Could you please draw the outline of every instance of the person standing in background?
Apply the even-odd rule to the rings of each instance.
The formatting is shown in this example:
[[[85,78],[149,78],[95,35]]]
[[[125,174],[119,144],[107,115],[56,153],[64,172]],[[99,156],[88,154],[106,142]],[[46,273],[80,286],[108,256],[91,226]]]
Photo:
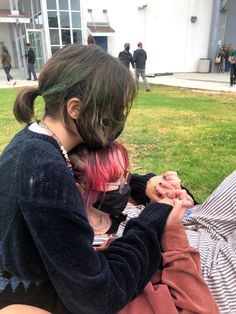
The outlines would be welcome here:
[[[230,67],[230,84],[231,88],[235,83],[236,85],[236,50],[231,49],[233,50],[230,53],[229,59]]]
[[[131,64],[134,69],[134,64],[132,54],[129,52],[130,48],[130,44],[129,43],[125,43],[124,46],[124,50],[119,53],[118,57],[121,62],[129,69],[130,65]]]
[[[36,59],[34,50],[32,48],[30,43],[27,43],[26,45],[27,53],[25,54],[25,58],[27,58],[27,64],[28,76],[27,80],[31,80],[31,74],[33,75],[34,79],[34,81],[37,81],[37,77],[35,71],[34,64]]]
[[[221,59],[220,60],[218,66],[219,66],[218,71],[219,69],[219,73],[224,73],[224,52],[223,48],[220,48],[219,53],[218,51],[217,58]]]
[[[90,44],[96,44],[95,38],[90,34],[90,36],[89,34],[87,38],[87,42],[88,46]]]
[[[6,74],[7,78],[7,83],[10,84],[15,85],[16,83],[16,82],[11,75],[10,72],[12,66],[11,65],[11,56],[7,48],[3,45],[1,49],[1,60],[2,66]]]
[[[229,70],[230,64],[228,58],[229,60],[230,51],[229,53],[228,45],[226,44],[223,45],[224,59],[224,68],[225,72],[228,72]]]
[[[139,75],[141,75],[142,79],[143,79],[145,91],[150,91],[148,82],[146,78],[145,72],[145,68],[147,57],[146,51],[143,48],[143,46],[141,42],[137,43],[138,49],[135,50],[133,56],[133,61],[135,65],[135,73],[137,88],[139,88]]]

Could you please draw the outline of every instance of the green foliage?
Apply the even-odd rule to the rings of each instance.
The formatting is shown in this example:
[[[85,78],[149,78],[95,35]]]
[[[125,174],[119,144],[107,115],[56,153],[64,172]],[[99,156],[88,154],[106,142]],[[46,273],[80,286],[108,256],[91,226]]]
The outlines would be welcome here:
[[[152,85],[150,94],[140,91],[129,115],[124,132],[120,138],[129,151],[131,162],[131,171],[141,173],[153,172],[157,174],[169,170],[174,170],[178,172],[184,185],[190,189],[199,201],[203,201],[218,185],[226,176],[236,168],[236,105],[234,93],[215,93]],[[17,89],[1,89],[0,94],[0,152],[5,147],[15,133],[23,127],[14,120],[12,109]],[[43,115],[43,99],[38,96],[36,105],[38,118]]]

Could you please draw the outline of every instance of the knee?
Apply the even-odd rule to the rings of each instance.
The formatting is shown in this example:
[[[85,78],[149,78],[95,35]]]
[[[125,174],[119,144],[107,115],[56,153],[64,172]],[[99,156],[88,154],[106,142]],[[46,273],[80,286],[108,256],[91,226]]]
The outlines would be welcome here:
[[[39,308],[27,305],[18,304],[14,304],[3,308],[3,309],[0,310],[0,314],[51,314],[51,313]]]

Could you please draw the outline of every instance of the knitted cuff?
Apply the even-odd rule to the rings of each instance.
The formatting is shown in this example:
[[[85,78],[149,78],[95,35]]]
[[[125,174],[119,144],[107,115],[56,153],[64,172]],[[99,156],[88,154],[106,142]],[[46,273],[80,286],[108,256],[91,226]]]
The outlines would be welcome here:
[[[162,203],[155,203],[153,202],[146,206],[137,218],[134,218],[130,219],[125,228],[125,231],[130,230],[128,229],[133,228],[134,224],[145,227],[145,229],[150,232],[149,233],[153,235],[153,234],[157,235],[157,236],[160,242],[166,223],[166,221],[172,209],[172,206]]]
[[[157,175],[153,173],[149,173],[145,175],[132,174],[130,183],[131,191],[131,196],[135,201],[138,204],[146,205],[150,200],[146,195],[145,193],[148,180],[153,177]]]
[[[163,203],[157,203],[153,202],[146,206],[140,214],[139,217],[140,218],[143,220],[148,221],[155,223],[165,223],[167,218],[173,207],[170,205]]]

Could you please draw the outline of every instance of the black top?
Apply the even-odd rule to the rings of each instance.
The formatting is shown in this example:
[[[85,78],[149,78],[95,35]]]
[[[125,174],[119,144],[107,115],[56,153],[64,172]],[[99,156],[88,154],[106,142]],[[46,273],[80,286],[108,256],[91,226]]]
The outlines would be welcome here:
[[[0,295],[0,308],[7,304],[18,303],[17,293],[19,287],[23,287],[25,298],[20,298],[29,304],[41,307],[56,314],[62,313],[87,314],[110,314],[115,313],[142,291],[145,286],[161,263],[161,255],[160,242],[167,217],[172,207],[168,205],[155,203],[149,204],[138,217],[129,221],[124,232],[124,236],[114,241],[109,248],[101,252],[95,252],[92,246],[94,233],[87,220],[80,193],[76,187],[74,178],[64,160],[57,142],[50,136],[35,133],[26,128],[15,136],[0,157]],[[37,294],[40,288],[46,292],[48,297],[44,299]]]
[[[145,69],[146,59],[147,61],[147,55],[145,50],[141,48],[137,49],[136,49],[133,54],[133,60],[135,64],[135,67],[138,69]]]
[[[26,52],[25,56],[27,59],[28,63],[34,64],[35,63],[35,59],[36,59],[34,50],[31,48],[29,48],[27,54]]]
[[[132,66],[134,69],[134,65],[132,55],[131,53],[124,50],[125,51],[121,51],[118,56],[119,59],[128,69],[130,65],[130,62]]]

